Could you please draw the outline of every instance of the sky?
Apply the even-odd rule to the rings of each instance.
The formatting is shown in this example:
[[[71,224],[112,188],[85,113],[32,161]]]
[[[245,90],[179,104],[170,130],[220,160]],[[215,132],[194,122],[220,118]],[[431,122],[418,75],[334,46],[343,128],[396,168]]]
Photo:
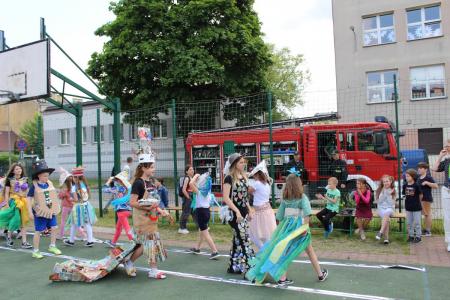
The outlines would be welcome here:
[[[304,93],[304,106],[296,108],[293,113],[294,117],[310,116],[314,113],[336,111],[335,81],[333,31],[331,5],[331,0],[280,0],[276,1],[256,0],[254,8],[257,13],[262,24],[262,30],[265,34],[264,38],[266,42],[273,43],[278,48],[288,47],[293,54],[303,54],[305,58],[305,67],[311,72],[311,79]],[[111,0],[79,0],[75,1],[63,0],[17,0],[13,1],[3,0],[0,11],[0,29],[5,32],[6,43],[9,47],[13,47],[40,39],[40,17],[44,17],[48,34],[56,40],[83,69],[85,69],[92,53],[96,51],[101,51],[105,39],[94,35],[94,31],[103,24],[114,19],[114,15],[107,9]],[[51,52],[51,67],[93,91],[95,87],[52,45]],[[52,77],[52,84],[57,88],[61,90],[62,84]]]

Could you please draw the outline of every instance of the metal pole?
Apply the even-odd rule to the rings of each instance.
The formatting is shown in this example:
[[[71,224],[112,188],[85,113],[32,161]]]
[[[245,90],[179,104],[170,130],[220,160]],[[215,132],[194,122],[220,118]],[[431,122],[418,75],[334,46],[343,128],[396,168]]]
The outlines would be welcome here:
[[[117,174],[120,172],[121,168],[120,138],[121,134],[120,130],[121,128],[120,123],[121,125],[121,118],[120,113],[121,109],[120,100],[119,98],[114,98],[114,109],[113,114],[114,122],[113,126],[114,136],[114,173]]]
[[[177,140],[176,115],[176,104],[175,99],[172,99],[172,124],[173,146],[173,170],[174,168],[173,176],[174,180],[175,200],[175,204],[177,208],[179,204],[178,193],[178,183],[177,156],[177,143],[176,138]],[[179,212],[180,211],[176,210],[176,219],[178,222],[179,218]]]
[[[83,113],[82,110],[82,106],[80,103],[76,103],[78,104],[75,104],[76,114],[75,116],[76,120],[76,163],[78,166],[82,165],[82,133],[83,135],[82,128],[82,117]]]
[[[270,176],[274,179],[274,167],[273,146],[273,142],[272,121],[272,94],[270,90],[267,94],[268,109],[269,121],[269,131],[270,151]],[[271,191],[272,202],[272,206],[276,205],[275,204],[275,184],[272,184]]]
[[[5,49],[6,44],[5,42],[5,38],[4,31],[0,30],[0,51],[4,51]]]
[[[44,155],[42,151],[41,153],[41,147],[43,148],[42,142],[43,136],[42,131],[43,127],[41,122],[42,116],[40,112],[37,117],[37,143],[35,151],[36,154],[42,159]]]
[[[100,141],[101,143],[101,138],[100,133],[101,135],[100,128],[100,109],[97,109],[97,125],[96,129],[97,141],[97,150],[98,170],[98,175],[97,173],[98,178],[98,182],[99,200],[99,209],[100,217],[103,217],[102,196],[102,190],[101,161],[101,148]]]
[[[397,168],[398,184],[399,206],[399,212],[403,211],[402,210],[401,199],[401,169],[400,148],[399,133],[400,133],[399,128],[399,124],[398,103],[398,96],[396,75],[395,74],[393,75],[394,85],[395,114],[396,124],[396,133],[397,155]],[[400,225],[401,227],[401,222]]]
[[[43,40],[44,40],[46,36],[46,32],[45,19],[41,17],[40,20],[40,39]]]

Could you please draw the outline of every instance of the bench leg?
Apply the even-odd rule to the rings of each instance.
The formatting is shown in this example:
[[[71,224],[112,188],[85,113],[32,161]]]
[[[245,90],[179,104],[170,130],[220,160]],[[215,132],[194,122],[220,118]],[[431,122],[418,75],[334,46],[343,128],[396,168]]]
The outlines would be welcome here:
[[[353,231],[354,217],[352,216],[348,217],[350,218],[349,235],[351,237],[353,233]]]

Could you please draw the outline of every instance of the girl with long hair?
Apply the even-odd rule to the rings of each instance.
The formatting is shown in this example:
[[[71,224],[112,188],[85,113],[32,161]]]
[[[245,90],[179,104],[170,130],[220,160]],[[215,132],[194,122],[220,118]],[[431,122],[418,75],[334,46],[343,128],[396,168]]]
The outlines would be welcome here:
[[[396,193],[394,183],[394,177],[387,175],[383,175],[380,180],[380,183],[376,191],[375,196],[375,201],[377,204],[378,215],[382,220],[380,231],[376,234],[376,240],[381,240],[384,236],[384,244],[389,244],[389,235],[390,217],[394,214],[395,210],[395,201]]]

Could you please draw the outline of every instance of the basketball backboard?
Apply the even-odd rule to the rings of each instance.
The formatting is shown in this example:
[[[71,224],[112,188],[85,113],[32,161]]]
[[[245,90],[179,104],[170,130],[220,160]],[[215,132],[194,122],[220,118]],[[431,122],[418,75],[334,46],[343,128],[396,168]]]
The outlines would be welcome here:
[[[50,94],[50,46],[48,40],[41,40],[35,42],[23,45],[0,52],[0,104],[6,104],[18,101],[24,101],[48,97]]]

